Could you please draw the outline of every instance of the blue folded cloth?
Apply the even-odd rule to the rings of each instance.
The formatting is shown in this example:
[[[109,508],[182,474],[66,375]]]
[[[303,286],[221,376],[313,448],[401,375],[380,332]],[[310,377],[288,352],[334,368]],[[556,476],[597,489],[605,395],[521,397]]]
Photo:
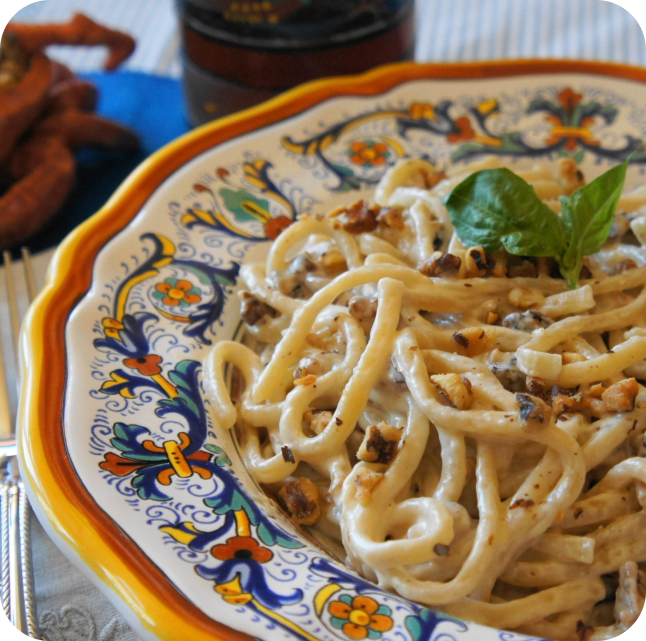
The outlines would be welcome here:
[[[99,91],[98,114],[117,121],[135,131],[141,140],[141,150],[135,153],[126,153],[95,149],[82,150],[77,155],[77,173],[75,186],[61,210],[37,233],[26,244],[33,253],[58,244],[69,232],[99,209],[135,167],[154,151],[189,130],[190,126],[184,112],[181,83],[175,79],[132,72],[90,74],[79,76],[94,83]]]

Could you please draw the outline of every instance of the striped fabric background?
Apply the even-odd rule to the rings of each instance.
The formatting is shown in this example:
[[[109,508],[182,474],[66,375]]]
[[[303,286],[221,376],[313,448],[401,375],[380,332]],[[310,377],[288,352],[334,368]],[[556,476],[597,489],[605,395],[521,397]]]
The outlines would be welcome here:
[[[646,65],[646,42],[639,25],[630,14],[618,6],[603,0],[417,0],[419,25],[417,60],[448,61],[463,61],[509,58],[548,57],[592,59]],[[126,65],[127,69],[177,77],[180,71],[174,0],[44,0],[26,7],[17,14],[16,20],[40,22],[65,20],[73,11],[80,10],[106,24],[129,31],[138,41],[138,49]],[[54,55],[80,73],[98,70],[102,58],[101,51],[78,48],[66,51],[59,48]]]

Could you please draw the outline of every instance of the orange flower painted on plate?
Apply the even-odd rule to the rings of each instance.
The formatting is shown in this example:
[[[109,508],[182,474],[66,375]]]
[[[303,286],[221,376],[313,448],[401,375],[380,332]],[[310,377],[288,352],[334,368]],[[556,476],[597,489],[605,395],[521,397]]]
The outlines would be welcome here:
[[[582,94],[574,92],[571,88],[567,88],[559,93],[557,97],[559,102],[567,114],[571,114],[578,105],[580,104],[583,97]]]
[[[451,133],[446,136],[448,142],[453,143],[461,141],[474,139],[476,135],[467,116],[463,116],[455,120],[455,126],[457,131]]]
[[[352,163],[366,167],[370,167],[382,165],[386,163],[390,153],[387,145],[381,142],[369,140],[363,141],[356,141],[352,143],[348,151],[348,154]]]
[[[334,627],[341,630],[347,638],[355,640],[370,639],[380,639],[383,633],[392,629],[394,624],[391,616],[392,610],[388,607],[380,604],[373,598],[362,595],[353,598],[348,595],[343,595],[336,601],[331,602],[327,608],[332,618],[331,622]]]
[[[264,225],[266,237],[271,240],[275,240],[284,230],[292,224],[292,220],[285,216],[279,216],[271,219]]]
[[[144,357],[124,359],[123,363],[126,367],[137,370],[141,374],[145,376],[154,376],[161,373],[162,369],[159,365],[163,359],[159,356],[154,354],[150,354]]]
[[[261,546],[254,538],[246,536],[235,536],[227,540],[226,544],[220,544],[211,548],[211,553],[217,560],[226,561],[234,559],[242,559],[253,560],[263,564],[273,559],[273,552],[267,548]]]
[[[172,307],[187,307],[201,301],[201,290],[193,285],[190,281],[171,278],[167,278],[163,282],[156,285],[153,295],[155,299],[159,300],[165,305]]]

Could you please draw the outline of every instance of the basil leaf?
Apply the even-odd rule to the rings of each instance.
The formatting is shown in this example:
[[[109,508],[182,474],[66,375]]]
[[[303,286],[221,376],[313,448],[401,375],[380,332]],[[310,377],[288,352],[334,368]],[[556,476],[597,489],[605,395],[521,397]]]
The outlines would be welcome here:
[[[460,239],[467,247],[480,246],[487,252],[496,251],[502,244],[509,253],[517,255],[540,256],[562,256],[566,246],[566,233],[560,218],[539,199],[531,185],[506,167],[476,172],[459,184],[443,201],[448,210],[453,224]]]
[[[568,197],[561,197],[562,211],[561,219],[567,231],[569,242],[567,249],[559,261],[562,274],[572,288],[576,286],[581,268],[583,256],[595,253],[599,250],[607,238],[613,223],[615,211],[624,186],[629,160],[612,168],[588,184],[576,190]]]

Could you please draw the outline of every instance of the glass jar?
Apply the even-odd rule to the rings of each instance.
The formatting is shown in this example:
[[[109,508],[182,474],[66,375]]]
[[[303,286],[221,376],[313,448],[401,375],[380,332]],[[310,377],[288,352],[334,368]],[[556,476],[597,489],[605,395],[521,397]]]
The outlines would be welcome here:
[[[379,65],[400,60],[413,59],[415,37],[414,0],[268,0],[256,1],[224,0],[178,0],[183,51],[184,85],[189,118],[196,125],[258,103],[302,82],[326,76],[358,73]]]

